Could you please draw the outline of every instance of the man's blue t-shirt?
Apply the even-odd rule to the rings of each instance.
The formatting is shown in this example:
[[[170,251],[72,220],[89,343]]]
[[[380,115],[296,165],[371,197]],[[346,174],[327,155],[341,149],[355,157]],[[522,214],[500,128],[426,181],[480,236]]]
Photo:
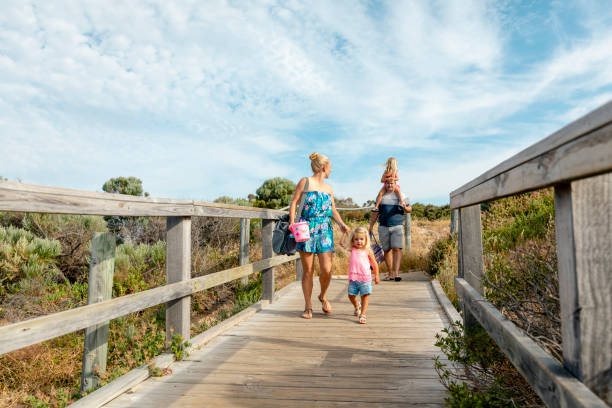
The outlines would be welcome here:
[[[383,226],[390,227],[399,225],[403,225],[404,211],[402,205],[395,192],[391,192],[383,195],[379,209],[379,214],[378,219],[379,223]]]

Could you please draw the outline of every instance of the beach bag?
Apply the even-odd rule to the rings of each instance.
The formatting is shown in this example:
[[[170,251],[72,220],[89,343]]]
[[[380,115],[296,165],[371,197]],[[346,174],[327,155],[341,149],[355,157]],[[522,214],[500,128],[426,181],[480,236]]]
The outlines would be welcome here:
[[[384,256],[384,252],[382,247],[378,242],[376,238],[372,233],[371,236],[372,240],[373,238],[373,243],[371,244],[371,248],[374,254],[376,260],[378,264],[380,264],[385,260]]]
[[[289,229],[290,224],[289,223],[290,219],[289,214],[283,214],[275,223],[272,238],[272,247],[274,252],[279,255],[295,255],[297,244]],[[305,198],[305,194],[309,187],[309,182],[307,177],[305,186],[300,201],[296,215],[297,217],[301,216]]]

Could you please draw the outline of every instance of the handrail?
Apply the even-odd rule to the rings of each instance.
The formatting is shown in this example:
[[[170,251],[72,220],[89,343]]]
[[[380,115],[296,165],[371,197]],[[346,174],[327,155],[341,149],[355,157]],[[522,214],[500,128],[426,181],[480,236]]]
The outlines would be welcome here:
[[[146,197],[100,192],[93,192],[4,181],[0,181],[0,211],[9,211],[68,214],[119,216],[201,216],[274,219],[278,218],[285,212],[277,210],[217,203],[210,203],[201,201]]]
[[[271,267],[295,260],[299,257],[283,255],[261,260],[253,263],[166,285],[101,302],[75,308],[31,319],[0,327],[0,355],[70,333],[163,303],[184,297],[212,287],[238,279]]]
[[[465,327],[481,324],[547,405],[567,407],[607,407],[606,402],[612,404],[608,370],[612,363],[612,294],[609,289],[612,272],[612,258],[610,247],[612,240],[612,162],[612,103],[611,101],[481,175],[450,194],[451,209],[458,213],[458,275],[455,279],[455,287],[461,300]],[[563,366],[503,316],[483,295],[482,281],[484,273],[480,203],[549,186],[555,188],[555,225],[559,278],[562,330]]]

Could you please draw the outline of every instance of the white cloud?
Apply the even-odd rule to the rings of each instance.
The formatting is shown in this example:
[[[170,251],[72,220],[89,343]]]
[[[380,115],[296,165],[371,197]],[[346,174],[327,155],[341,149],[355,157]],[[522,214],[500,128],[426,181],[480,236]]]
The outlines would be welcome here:
[[[247,195],[266,178],[281,175],[295,179],[309,167],[303,161],[307,152],[318,148],[349,168],[368,159],[382,162],[389,155],[396,155],[404,164],[415,150],[437,157],[419,175],[411,196],[424,197],[442,196],[462,183],[455,180],[496,164],[486,158],[466,167],[464,147],[476,136],[490,141],[480,152],[513,151],[544,136],[539,130],[551,131],[610,97],[612,78],[612,31],[609,27],[610,13],[585,4],[585,27],[594,30],[579,40],[560,42],[550,58],[543,58],[517,73],[507,68],[511,58],[508,30],[524,30],[530,23],[515,27],[503,16],[506,5],[487,1],[388,2],[372,7],[376,3],[345,1],[259,1],[247,3],[182,1],[178,2],[26,2],[6,1],[0,19],[0,139],[2,154],[0,174],[60,186],[95,189],[107,178],[123,174],[140,176],[155,195],[183,194],[212,199],[219,195]],[[371,188],[377,189],[380,169],[366,166],[369,173],[358,176],[351,170],[336,167],[337,186],[346,196],[367,197]],[[506,121],[514,114],[527,114],[532,106],[545,103],[563,105],[540,118],[532,117],[517,124]],[[315,136],[307,130],[315,123],[329,123],[328,134]]]

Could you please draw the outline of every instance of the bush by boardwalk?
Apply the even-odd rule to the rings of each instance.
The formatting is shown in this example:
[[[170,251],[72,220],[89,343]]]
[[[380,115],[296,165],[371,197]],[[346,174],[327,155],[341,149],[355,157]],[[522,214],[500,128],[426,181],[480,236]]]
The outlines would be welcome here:
[[[556,358],[561,359],[560,317],[554,225],[554,199],[552,190],[547,189],[482,204],[483,250],[485,269],[483,281],[484,296],[491,302],[509,319]],[[544,406],[535,393],[484,330],[479,327],[466,331],[460,322],[439,334],[437,344],[451,363],[436,362],[436,369],[449,394],[447,405],[453,407],[493,407]],[[457,275],[457,236],[449,236],[435,243],[428,256],[428,272],[437,278],[451,300],[457,305],[457,296],[454,290],[453,278]]]

